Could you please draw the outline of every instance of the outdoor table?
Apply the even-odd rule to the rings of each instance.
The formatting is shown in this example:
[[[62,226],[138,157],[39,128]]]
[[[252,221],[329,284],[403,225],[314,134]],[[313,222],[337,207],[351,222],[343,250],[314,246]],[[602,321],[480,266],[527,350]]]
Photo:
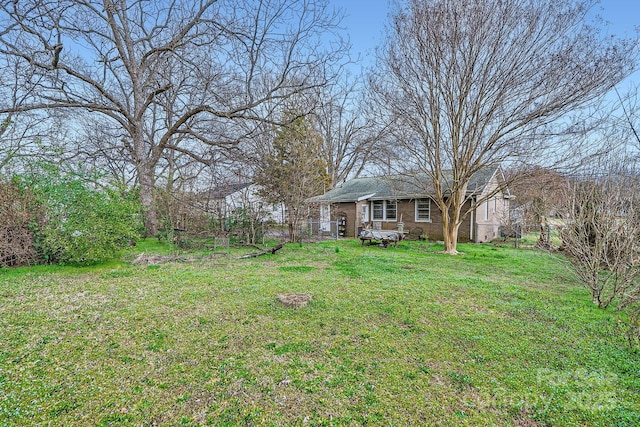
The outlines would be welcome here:
[[[397,245],[397,242],[403,238],[403,234],[397,231],[389,230],[376,230],[366,229],[361,232],[359,237],[363,245],[365,241],[369,241],[369,243],[379,243],[386,247],[387,247],[391,244]]]

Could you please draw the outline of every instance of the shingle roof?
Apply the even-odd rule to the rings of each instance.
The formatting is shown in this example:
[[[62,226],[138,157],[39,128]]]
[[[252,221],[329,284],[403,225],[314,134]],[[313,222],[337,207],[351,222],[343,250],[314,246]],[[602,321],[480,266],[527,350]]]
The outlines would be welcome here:
[[[241,190],[247,187],[252,184],[249,182],[240,182],[236,183],[233,183],[221,185],[217,187],[213,188],[201,193],[201,197],[212,199],[222,199],[229,195]]]
[[[429,196],[433,193],[433,184],[426,182],[426,175],[423,181],[418,177],[412,177],[401,175],[370,177],[357,178],[344,182],[325,194],[307,199],[311,202],[328,202],[332,203],[347,202],[355,202],[364,198],[373,200],[396,199],[410,199]],[[475,173],[470,180],[467,192],[471,194],[480,194],[496,173],[499,167],[487,167]]]

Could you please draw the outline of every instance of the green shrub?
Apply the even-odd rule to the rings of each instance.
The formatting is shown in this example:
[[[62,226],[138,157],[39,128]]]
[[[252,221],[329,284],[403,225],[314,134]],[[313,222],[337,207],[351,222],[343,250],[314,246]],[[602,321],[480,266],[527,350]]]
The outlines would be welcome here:
[[[121,194],[112,188],[99,187],[76,175],[64,174],[54,167],[40,168],[39,173],[24,177],[22,183],[32,191],[45,215],[42,223],[33,225],[36,246],[44,260],[51,263],[88,265],[115,258],[123,248],[137,239],[140,208],[134,196]]]

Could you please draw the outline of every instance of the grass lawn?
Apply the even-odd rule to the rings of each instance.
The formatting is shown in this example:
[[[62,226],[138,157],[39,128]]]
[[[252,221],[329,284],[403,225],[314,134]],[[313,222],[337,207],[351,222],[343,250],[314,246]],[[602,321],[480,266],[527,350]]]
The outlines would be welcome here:
[[[122,262],[88,268],[38,267],[0,270],[0,426],[49,425],[59,426],[198,425],[304,425],[581,426],[640,426],[640,353],[629,349],[624,339],[621,312],[599,310],[557,257],[539,251],[487,245],[459,245],[464,254],[452,257],[436,253],[443,247],[426,242],[401,242],[397,248],[383,249],[348,240],[306,245],[288,245],[275,254],[239,260],[236,248],[227,256],[149,266]],[[306,293],[314,297],[308,306],[294,310],[275,300],[280,293]],[[161,251],[148,242],[137,250]]]

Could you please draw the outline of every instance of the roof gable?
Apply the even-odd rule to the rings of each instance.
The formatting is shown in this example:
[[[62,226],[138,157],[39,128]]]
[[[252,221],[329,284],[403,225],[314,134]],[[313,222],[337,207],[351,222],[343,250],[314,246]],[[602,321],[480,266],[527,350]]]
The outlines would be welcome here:
[[[228,196],[244,189],[251,185],[251,183],[245,182],[240,182],[238,183],[233,183],[221,185],[211,189],[203,193],[202,196],[211,199],[223,199]]]

